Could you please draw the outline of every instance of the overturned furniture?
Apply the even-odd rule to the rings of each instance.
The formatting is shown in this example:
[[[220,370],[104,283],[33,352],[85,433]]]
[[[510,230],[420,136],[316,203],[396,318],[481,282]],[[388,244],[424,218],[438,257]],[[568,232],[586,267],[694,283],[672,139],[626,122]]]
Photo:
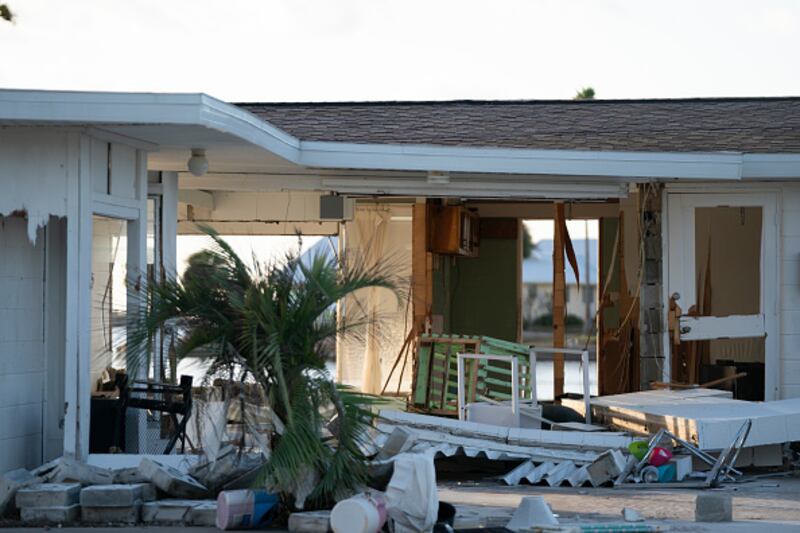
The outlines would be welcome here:
[[[116,407],[117,411],[116,424],[114,430],[114,442],[117,449],[124,450],[124,442],[123,433],[127,409],[138,409],[159,412],[167,415],[169,420],[168,439],[164,454],[170,454],[180,438],[181,444],[181,453],[185,452],[186,438],[186,427],[192,411],[192,376],[182,375],[178,385],[136,380],[129,384],[128,376],[124,374],[116,374],[116,385],[119,391],[119,398]]]

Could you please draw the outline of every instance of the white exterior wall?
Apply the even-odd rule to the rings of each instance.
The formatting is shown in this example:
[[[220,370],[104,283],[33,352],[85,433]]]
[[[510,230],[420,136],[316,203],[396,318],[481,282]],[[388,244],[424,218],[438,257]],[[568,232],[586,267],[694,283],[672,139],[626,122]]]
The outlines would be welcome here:
[[[45,260],[43,230],[39,229],[35,246],[28,240],[27,221],[21,217],[4,217],[0,223],[0,252],[2,256],[0,263],[0,473],[14,468],[38,466],[42,458],[42,416],[44,400],[45,350],[43,329],[44,319],[44,276]]]
[[[781,194],[782,204],[780,245],[782,260],[781,264],[780,297],[779,315],[780,319],[780,398],[800,398],[800,184],[792,184],[783,185]]]
[[[5,127],[0,129],[0,216],[4,216],[0,229],[0,473],[14,468],[35,466],[62,453],[85,458],[88,453],[90,401],[90,341],[92,219],[94,213],[128,220],[129,264],[137,273],[145,273],[146,152],[113,139],[93,138],[77,128]]]

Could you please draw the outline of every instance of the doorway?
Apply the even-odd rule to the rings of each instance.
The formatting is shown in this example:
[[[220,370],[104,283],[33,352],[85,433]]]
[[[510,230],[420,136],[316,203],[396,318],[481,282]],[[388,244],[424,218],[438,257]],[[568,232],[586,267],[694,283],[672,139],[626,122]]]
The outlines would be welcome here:
[[[669,302],[677,318],[672,328],[678,332],[668,339],[671,353],[670,381],[699,384],[739,375],[719,386],[732,391],[734,397],[750,400],[768,400],[777,398],[778,353],[777,336],[778,233],[777,222],[777,197],[773,194],[747,194],[669,193],[667,197],[667,268],[665,301]]]

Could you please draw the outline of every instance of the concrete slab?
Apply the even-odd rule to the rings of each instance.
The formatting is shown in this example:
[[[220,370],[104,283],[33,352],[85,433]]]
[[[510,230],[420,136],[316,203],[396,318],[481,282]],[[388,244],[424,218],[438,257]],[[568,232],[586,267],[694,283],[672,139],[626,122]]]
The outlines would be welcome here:
[[[310,511],[304,512],[293,513],[289,516],[288,525],[288,529],[290,533],[327,533],[330,529],[330,511]]]
[[[25,507],[20,510],[21,518],[26,524],[35,525],[55,525],[70,524],[76,522],[80,516],[80,505],[74,504],[69,506],[49,507]]]
[[[95,485],[83,488],[80,493],[80,505],[90,507],[129,507],[134,505],[138,501],[142,501],[142,485],[132,485],[113,484],[109,485]]]
[[[189,509],[188,515],[186,519],[187,523],[192,526],[215,527],[216,523],[217,503],[213,500],[203,500],[193,507]]]
[[[587,468],[587,472],[589,480],[594,487],[612,483],[622,472],[626,464],[626,460],[623,454],[618,450],[610,450],[603,453],[592,463]]]
[[[142,503],[137,501],[134,505],[127,507],[91,507],[81,506],[81,521],[94,524],[135,524],[140,522]]]
[[[0,477],[0,516],[2,516],[11,508],[18,490],[27,486],[41,483],[42,479],[33,475],[32,473],[25,469],[18,469],[7,472]]]
[[[190,510],[201,503],[197,500],[169,499],[145,503],[142,508],[142,520],[144,523],[167,524],[182,523],[188,520]]]
[[[136,467],[130,467],[120,468],[112,470],[112,480],[113,484],[128,484],[143,483],[149,481],[140,473],[138,466]]]
[[[206,496],[208,492],[207,488],[198,482],[189,475],[169,466],[161,464],[151,459],[145,457],[141,460],[139,468],[141,474],[158,488],[168,494],[177,498],[202,498]]]
[[[18,490],[16,496],[16,504],[18,508],[35,507],[42,508],[70,506],[79,502],[79,497],[82,486],[78,483],[42,483],[23,488]]]

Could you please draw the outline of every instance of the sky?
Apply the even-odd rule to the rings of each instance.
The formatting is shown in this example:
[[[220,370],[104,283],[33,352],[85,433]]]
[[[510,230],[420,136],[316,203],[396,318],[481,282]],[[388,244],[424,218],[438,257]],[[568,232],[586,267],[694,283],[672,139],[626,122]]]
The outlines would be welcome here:
[[[85,90],[203,92],[230,101],[274,101],[571,98],[580,87],[592,85],[600,98],[799,95],[800,0],[717,1],[581,0],[425,0],[261,0],[257,1],[151,0],[4,0],[18,16],[15,24],[0,23],[0,87]]]
[[[598,98],[665,98],[711,96],[767,96],[800,95],[800,0],[670,0],[458,0],[233,0],[221,1],[190,0],[4,0],[16,14],[15,24],[0,23],[0,88],[178,92],[203,92],[228,101],[314,101],[497,99],[570,99],[581,87],[594,86]],[[535,241],[552,236],[551,223],[528,223]],[[569,228],[573,238],[584,238],[583,222]],[[596,224],[589,227],[589,236],[596,238]]]

